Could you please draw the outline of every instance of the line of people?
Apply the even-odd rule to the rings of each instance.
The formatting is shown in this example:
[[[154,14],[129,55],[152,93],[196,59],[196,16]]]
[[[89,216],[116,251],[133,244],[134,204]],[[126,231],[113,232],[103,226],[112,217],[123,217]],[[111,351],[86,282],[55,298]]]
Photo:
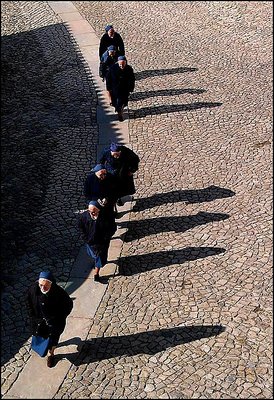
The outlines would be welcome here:
[[[92,259],[92,266],[95,270],[94,280],[100,283],[100,270],[107,262],[109,248],[111,239],[117,229],[116,219],[118,215],[117,206],[123,206],[123,196],[133,195],[136,191],[133,176],[138,169],[140,160],[137,154],[126,146],[116,143],[112,143],[109,147],[104,150],[99,158],[98,162],[85,179],[83,190],[88,208],[79,215],[78,225],[83,239],[86,245],[87,253]],[[51,271],[41,271],[36,281],[27,289],[27,304],[31,321],[31,329],[33,337],[40,341],[38,346],[30,345],[35,352],[40,347],[38,354],[43,357],[47,355],[47,367],[52,368],[55,364],[54,353],[66,325],[66,320],[73,307],[73,301],[65,290],[57,284]],[[127,65],[123,40],[119,34],[115,32],[113,26],[109,25],[105,28],[106,32],[101,39],[99,50],[100,58],[100,76],[105,79],[110,101],[118,115],[119,122],[123,120],[123,108],[127,106],[129,93],[134,90],[135,79],[132,67]],[[47,338],[51,339],[41,354],[41,348]]]
[[[131,149],[123,145],[115,143],[111,143],[109,147],[104,150],[99,158],[99,163],[93,168],[84,181],[84,194],[89,208],[79,215],[79,228],[83,239],[86,244],[87,254],[94,260],[95,266],[94,281],[100,281],[99,271],[107,262],[108,252],[111,238],[117,230],[117,225],[115,220],[118,215],[117,206],[123,206],[123,202],[122,197],[135,194],[134,173],[138,170],[140,160],[138,155]]]
[[[128,106],[129,95],[134,91],[135,85],[135,75],[132,66],[128,64],[125,54],[125,48],[123,40],[120,34],[114,30],[113,25],[107,25],[105,28],[105,33],[101,38],[99,48],[99,75],[103,81],[106,81],[106,88],[109,104],[114,107],[118,115],[118,120],[122,122],[124,119],[123,112],[124,108]]]

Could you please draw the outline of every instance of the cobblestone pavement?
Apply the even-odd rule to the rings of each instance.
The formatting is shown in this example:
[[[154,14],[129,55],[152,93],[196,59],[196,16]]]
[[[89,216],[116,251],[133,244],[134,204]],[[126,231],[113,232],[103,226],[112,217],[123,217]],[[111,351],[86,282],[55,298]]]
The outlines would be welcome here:
[[[119,2],[75,1],[75,5],[101,37],[105,24],[112,22],[125,41],[128,60],[136,72],[136,89],[130,100],[129,141],[142,160],[136,180],[137,191],[119,266],[120,274],[111,281],[94,319],[88,338],[54,398],[272,398],[272,81],[272,2]],[[46,78],[44,90],[49,97],[40,107],[44,121],[48,121],[47,130],[37,130],[39,119],[32,96],[21,103],[26,109],[26,122],[35,121],[29,129],[15,120],[20,109],[14,107],[14,117],[4,114],[5,129],[15,134],[14,143],[25,132],[30,143],[35,129],[37,151],[36,166],[41,168],[30,189],[43,177],[46,181],[45,193],[35,219],[37,230],[41,222],[42,232],[33,233],[23,264],[15,264],[18,280],[11,290],[8,285],[4,291],[6,311],[4,322],[4,346],[11,341],[10,352],[22,344],[12,359],[7,352],[2,372],[3,391],[13,383],[28,354],[24,326],[19,317],[18,327],[8,311],[14,310],[21,287],[41,267],[45,249],[50,253],[49,260],[59,272],[59,278],[68,276],[77,241],[74,230],[72,210],[81,208],[81,179],[89,164],[97,138],[96,124],[87,111],[90,104],[93,111],[97,101],[80,56],[70,43],[68,35],[44,2],[4,2],[4,34],[10,35],[3,42],[12,57],[17,44],[18,58],[26,63],[25,72],[36,72],[40,78],[34,81],[28,73],[32,90],[38,90],[35,84]],[[33,60],[41,62],[34,65],[20,46],[22,39],[25,46],[31,45]],[[7,18],[16,7],[17,20]],[[48,245],[39,240],[48,231]],[[39,157],[46,163],[46,171],[39,165]],[[20,341],[14,339],[14,332],[20,332]],[[54,264],[53,254],[62,254]],[[28,176],[35,178],[34,169],[30,169]],[[28,82],[19,75],[21,85]],[[44,146],[40,156],[40,137]],[[61,245],[51,252],[52,244]],[[79,97],[76,105],[74,89]]]

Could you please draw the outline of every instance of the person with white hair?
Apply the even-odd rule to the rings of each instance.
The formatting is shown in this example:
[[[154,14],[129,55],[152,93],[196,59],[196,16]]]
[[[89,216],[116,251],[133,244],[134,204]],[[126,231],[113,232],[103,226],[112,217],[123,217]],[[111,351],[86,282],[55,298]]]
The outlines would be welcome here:
[[[54,366],[54,352],[58,344],[60,336],[65,329],[67,316],[71,313],[73,306],[73,301],[65,290],[57,284],[53,275],[50,271],[43,271],[39,274],[39,278],[35,283],[31,285],[27,292],[27,303],[30,313],[32,328],[32,334],[36,336],[38,335],[45,338],[50,337],[50,340],[48,349],[47,366],[50,368]]]

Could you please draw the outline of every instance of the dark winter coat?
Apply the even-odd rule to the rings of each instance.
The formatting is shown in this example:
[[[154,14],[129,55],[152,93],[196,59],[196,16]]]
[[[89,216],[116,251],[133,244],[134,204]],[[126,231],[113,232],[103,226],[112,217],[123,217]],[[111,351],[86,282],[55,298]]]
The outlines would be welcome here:
[[[109,148],[104,150],[100,158],[99,163],[105,165],[107,170],[114,175],[117,179],[117,191],[118,197],[122,197],[127,195],[131,195],[135,193],[135,187],[134,182],[133,175],[128,175],[129,172],[134,173],[138,170],[140,160],[137,154],[132,150],[125,146],[120,146],[121,154],[119,158],[115,158],[111,155],[111,151]]]
[[[110,239],[116,231],[117,227],[114,217],[112,218],[105,218],[104,214],[101,209],[97,220],[93,220],[90,215],[88,210],[87,210],[80,214],[78,224],[82,237],[85,242],[86,243],[95,248],[105,242],[110,240]]]
[[[102,56],[109,46],[114,45],[116,48],[118,54],[121,55],[125,55],[125,48],[123,40],[121,36],[118,32],[114,32],[114,35],[112,39],[108,34],[108,33],[103,34],[103,35],[100,40],[99,51],[99,58],[101,59]]]
[[[115,54],[111,55],[109,55],[108,49],[102,56],[100,60],[99,71],[99,75],[100,77],[105,79],[110,68],[113,65],[117,62],[119,54],[116,52]]]
[[[96,176],[95,172],[91,172],[87,177],[84,183],[84,194],[88,202],[92,200],[96,200],[100,199],[101,200],[105,198],[110,206],[114,205],[118,197],[116,193],[116,179],[111,173],[107,173],[106,177],[102,181]]]
[[[27,302],[31,318],[32,326],[32,335],[36,334],[47,337],[50,333],[52,338],[51,345],[56,346],[57,345],[61,334],[65,328],[67,316],[71,313],[73,306],[73,302],[66,291],[60,286],[53,282],[51,288],[47,294],[42,293],[39,287],[38,280],[27,290]]]
[[[131,66],[127,64],[124,69],[120,68],[117,61],[110,69],[106,76],[106,86],[107,90],[111,92],[112,103],[116,110],[116,111],[120,111],[122,106],[128,106],[128,101],[129,93],[134,91],[135,85],[135,76],[133,70]]]

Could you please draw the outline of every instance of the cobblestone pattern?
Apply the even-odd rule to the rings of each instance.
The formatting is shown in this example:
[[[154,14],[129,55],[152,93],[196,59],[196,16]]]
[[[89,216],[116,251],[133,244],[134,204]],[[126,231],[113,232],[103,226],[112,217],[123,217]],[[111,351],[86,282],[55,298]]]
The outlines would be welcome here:
[[[272,178],[271,47],[271,22],[272,8],[269,2],[76,2],[75,4],[101,37],[105,24],[112,22],[124,38],[129,62],[137,73],[136,89],[130,100],[130,142],[142,159],[136,182],[136,204],[131,216],[120,262],[120,275],[112,281],[96,315],[89,337],[55,398],[272,398],[272,311],[271,246]]]
[[[46,2],[2,2],[2,44],[1,48],[2,62],[2,97],[1,176],[2,180],[1,213],[2,242],[1,247],[1,276],[2,280],[1,307],[1,391],[4,395],[17,378],[26,361],[29,357],[29,339],[30,333],[25,302],[25,292],[29,284],[37,278],[40,271],[48,267],[52,269],[60,283],[66,283],[81,244],[76,223],[77,211],[84,208],[82,189],[83,179],[91,164],[95,162],[98,131],[96,120],[97,99],[93,84],[83,59],[70,35]]]
[[[130,143],[142,159],[136,182],[136,202],[125,239],[119,267],[120,275],[113,279],[94,319],[89,338],[54,398],[272,398],[272,237],[271,233],[272,221],[272,102],[270,86],[272,74],[272,4],[267,2],[96,2],[73,2],[101,37],[105,23],[112,22],[124,38],[129,62],[137,73],[136,89],[130,100]],[[25,345],[3,368],[6,387],[15,380],[24,358]],[[83,173],[90,154],[85,145],[88,137],[84,129],[78,129],[79,144],[89,153],[79,160],[79,180]],[[44,2],[35,2],[34,10],[44,11],[47,23],[51,15]],[[60,35],[50,36],[45,47],[58,37],[62,46],[64,30],[59,25]],[[33,2],[19,2],[25,11]],[[70,215],[62,225],[69,227]],[[78,79],[86,79],[80,69]],[[72,209],[75,203],[72,199],[67,210]],[[67,145],[72,157],[72,144]],[[68,196],[79,192],[70,190]],[[13,7],[7,1],[5,7]]]

